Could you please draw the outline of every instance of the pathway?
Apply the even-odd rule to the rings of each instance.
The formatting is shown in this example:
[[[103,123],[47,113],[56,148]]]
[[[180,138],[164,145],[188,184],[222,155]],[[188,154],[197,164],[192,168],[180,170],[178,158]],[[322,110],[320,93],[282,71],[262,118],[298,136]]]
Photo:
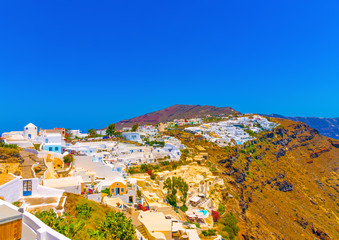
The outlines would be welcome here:
[[[45,172],[46,168],[44,164],[43,159],[37,158],[34,154],[26,152],[27,151],[20,151],[20,153],[19,153],[21,157],[24,161],[21,165],[22,167],[22,175],[23,179],[34,178],[34,177],[31,170],[33,165],[37,163],[39,163],[39,164],[36,168],[38,171],[35,172],[36,177],[38,177],[43,176],[44,172]]]

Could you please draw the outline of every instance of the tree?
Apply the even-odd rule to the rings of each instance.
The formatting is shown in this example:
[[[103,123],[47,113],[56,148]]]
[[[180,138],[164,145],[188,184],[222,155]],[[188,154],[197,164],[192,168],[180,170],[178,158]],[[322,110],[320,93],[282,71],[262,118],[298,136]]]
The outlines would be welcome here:
[[[96,239],[105,239],[118,240],[122,239],[127,240],[131,240],[135,239],[135,229],[131,222],[131,219],[127,219],[125,215],[121,212],[110,212],[106,213],[106,218],[97,225],[96,230],[91,230],[90,233],[91,237],[95,238]]]
[[[90,136],[95,137],[96,136],[96,132],[95,129],[91,128],[93,129],[89,129],[88,132]]]
[[[216,211],[212,210],[212,213],[213,221],[216,222],[220,219],[220,214]]]
[[[189,187],[187,183],[180,177],[179,178],[178,187],[180,192],[181,192],[182,195],[180,199],[183,203],[184,204],[186,204],[187,197],[187,193],[189,189]]]
[[[135,132],[137,131],[139,126],[137,122],[136,124],[132,126],[132,130],[130,131]]]
[[[141,190],[139,189],[137,189],[137,197],[140,198],[141,198],[142,194]]]
[[[176,177],[171,177],[173,178],[167,178],[164,183],[164,187],[163,188],[167,190],[167,195],[166,197],[170,205],[177,207],[176,195],[177,191],[175,187],[175,181]]]
[[[187,193],[189,188],[187,183],[180,177],[174,177],[174,176],[171,178],[167,178],[164,183],[164,187],[163,188],[167,190],[167,195],[166,197],[170,205],[175,206],[177,206],[176,195],[179,190],[181,194],[180,200],[185,206],[187,198]]]
[[[111,136],[113,136],[115,133],[116,128],[115,123],[114,125],[113,123],[109,125],[106,130],[106,135]]]
[[[69,154],[63,157],[64,164],[65,163],[68,165],[74,161],[74,156],[71,154]]]
[[[71,140],[73,137],[73,135],[70,129],[69,128],[65,130],[65,137],[67,141]]]
[[[234,216],[232,212],[227,214],[226,215],[218,221],[224,226],[222,230],[222,231],[227,232],[228,235],[231,240],[232,240],[237,236],[240,229],[237,225],[237,220]]]

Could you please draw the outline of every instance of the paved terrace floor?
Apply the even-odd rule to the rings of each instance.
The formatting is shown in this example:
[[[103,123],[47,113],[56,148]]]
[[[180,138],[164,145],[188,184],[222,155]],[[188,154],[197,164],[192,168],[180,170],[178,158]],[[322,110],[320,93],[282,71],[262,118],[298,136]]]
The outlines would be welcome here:
[[[53,209],[57,206],[59,202],[59,198],[57,197],[25,197],[24,200],[27,205],[28,205],[26,210],[29,211],[42,211],[46,210],[47,211],[51,209]]]

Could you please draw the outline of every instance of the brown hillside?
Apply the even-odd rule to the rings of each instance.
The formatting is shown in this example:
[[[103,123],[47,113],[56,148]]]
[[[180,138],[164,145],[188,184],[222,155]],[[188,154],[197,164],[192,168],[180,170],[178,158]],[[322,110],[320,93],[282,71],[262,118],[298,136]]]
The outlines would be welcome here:
[[[227,116],[233,114],[239,113],[230,107],[221,107],[193,105],[176,105],[157,111],[153,112],[140,116],[130,119],[121,121],[116,124],[117,129],[121,129],[124,127],[130,127],[137,123],[140,125],[153,124],[170,121],[177,119],[189,118],[204,117],[208,115],[212,116],[223,115]]]
[[[19,153],[19,149],[15,149],[4,147],[0,147],[0,174],[3,173],[11,173],[16,175],[19,176],[22,174],[22,166],[23,160],[20,155]]]
[[[339,146],[338,142],[323,136],[304,123],[281,119],[272,119],[281,125],[270,132],[264,132],[257,136],[258,139],[244,145],[236,147],[222,148],[197,138],[193,135],[175,129],[168,134],[176,136],[195,152],[197,144],[203,146],[209,154],[209,160],[218,170],[220,175],[225,179],[227,192],[235,197],[229,198],[225,196],[224,203],[227,211],[234,212],[239,221],[238,225],[241,229],[239,235],[239,239],[339,239],[339,172]]]

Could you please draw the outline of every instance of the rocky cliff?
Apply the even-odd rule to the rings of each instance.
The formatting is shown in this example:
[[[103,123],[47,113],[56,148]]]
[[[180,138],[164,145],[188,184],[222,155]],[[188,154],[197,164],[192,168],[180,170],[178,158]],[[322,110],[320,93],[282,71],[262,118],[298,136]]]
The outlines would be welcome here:
[[[223,200],[226,211],[233,212],[238,219],[238,225],[241,229],[238,235],[240,239],[339,239],[339,172],[339,143],[335,140],[320,135],[318,131],[301,122],[271,118],[280,125],[272,131],[258,134],[256,139],[241,146],[221,148],[216,145],[197,138],[193,135],[179,130],[174,130],[168,133],[181,139],[194,152],[198,145],[203,146],[209,154],[209,158],[206,164],[210,164],[217,169],[217,174],[225,180]],[[218,231],[223,232],[222,228]]]
[[[298,121],[303,122],[307,124],[311,127],[316,129],[320,132],[319,133],[325,136],[337,139],[339,139],[339,118],[328,118],[308,117],[288,117],[275,114],[271,114],[266,116],[272,117],[288,119],[295,121]]]

